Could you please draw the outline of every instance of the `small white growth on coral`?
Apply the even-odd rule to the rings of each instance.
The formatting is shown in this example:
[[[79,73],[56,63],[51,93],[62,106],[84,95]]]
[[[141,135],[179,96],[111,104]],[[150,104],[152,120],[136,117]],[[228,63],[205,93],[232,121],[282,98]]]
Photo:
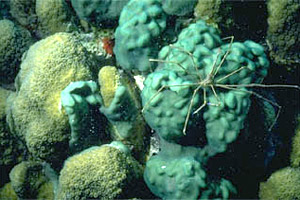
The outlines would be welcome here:
[[[144,86],[143,81],[144,83],[145,77],[141,75],[138,75],[134,76],[134,77],[136,84],[140,90],[143,90]]]

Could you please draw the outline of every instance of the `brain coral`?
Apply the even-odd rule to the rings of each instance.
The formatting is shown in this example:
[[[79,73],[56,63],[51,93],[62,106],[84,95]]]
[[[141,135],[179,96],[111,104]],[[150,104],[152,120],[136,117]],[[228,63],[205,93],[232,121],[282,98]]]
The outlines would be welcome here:
[[[52,162],[62,160],[67,152],[68,142],[70,134],[68,119],[66,114],[60,105],[60,93],[71,81],[88,80],[93,79],[93,67],[95,66],[94,59],[78,41],[76,41],[72,35],[67,33],[57,33],[32,45],[28,51],[21,65],[21,69],[16,81],[17,92],[8,112],[7,120],[11,130],[16,136],[25,142],[31,154],[42,159]]]
[[[26,30],[16,25],[10,20],[0,20],[0,78],[0,83],[12,83],[19,69],[19,65],[21,60],[22,54],[27,50],[29,46],[32,42],[31,34]]]
[[[138,162],[129,155],[110,145],[104,145],[100,147],[91,147],[78,154],[71,157],[66,160],[63,168],[60,173],[58,194],[57,195],[57,199],[107,199],[132,198],[132,194],[138,196],[138,187],[144,184],[138,182],[142,177],[142,169]]]

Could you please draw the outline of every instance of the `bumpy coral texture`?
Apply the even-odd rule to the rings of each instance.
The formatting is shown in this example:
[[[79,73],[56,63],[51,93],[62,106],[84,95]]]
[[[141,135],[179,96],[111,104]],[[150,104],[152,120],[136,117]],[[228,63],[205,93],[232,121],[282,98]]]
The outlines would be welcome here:
[[[138,181],[142,176],[142,168],[132,157],[128,156],[116,148],[107,145],[99,147],[92,147],[82,152],[67,159],[62,170],[61,169],[59,180],[58,199],[107,199],[128,198],[138,194],[134,194],[135,188],[139,188]]]
[[[197,199],[200,193],[201,189],[206,188],[206,184],[205,180],[206,176],[205,170],[201,169],[201,164],[191,157],[186,156],[186,157],[173,158],[169,159],[161,156],[153,156],[147,164],[147,169],[145,173],[145,179],[148,185],[151,189],[153,193],[157,195],[166,199]]]
[[[141,152],[145,151],[144,141],[144,137],[146,134],[146,125],[140,113],[141,107],[139,95],[138,91],[135,89],[136,87],[132,80],[125,74],[118,71],[116,67],[108,66],[104,66],[99,72],[99,78],[100,92],[102,97],[102,101],[100,109],[110,122],[112,126],[112,131],[111,135],[114,140],[119,140],[129,145],[133,145],[135,149]]]
[[[201,112],[204,113],[203,118],[206,123],[206,134],[209,144],[218,151],[224,152],[227,144],[235,140],[244,125],[244,120],[247,114],[250,104],[249,95],[248,91],[241,91],[246,89],[241,87],[237,88],[238,92],[234,91],[230,86],[232,84],[248,84],[261,81],[266,76],[269,63],[264,52],[263,47],[253,41],[237,42],[227,44],[222,42],[216,29],[207,25],[200,20],[181,31],[178,37],[178,41],[171,46],[164,47],[159,53],[159,61],[160,65],[154,72],[147,76],[142,94],[145,119],[153,129],[157,131],[160,136],[167,140],[174,140],[179,139],[184,136],[184,126],[187,125],[186,133],[189,134],[189,129],[199,125],[201,116],[196,116],[191,114],[204,103],[204,99],[211,104],[222,104],[218,106],[206,105]],[[216,92],[216,96],[210,86],[213,85]],[[206,80],[214,81],[205,85]],[[169,117],[172,117],[173,124],[169,122]],[[191,115],[187,118],[189,110]],[[206,92],[204,95],[204,88]]]
[[[36,198],[39,189],[43,184],[47,182],[47,178],[45,176],[43,171],[43,167],[41,163],[30,161],[23,161],[14,167],[10,173],[10,178],[12,187],[16,193],[19,198]]]
[[[39,33],[41,37],[45,37],[58,32],[67,32],[73,29],[74,27],[71,20],[72,20],[72,13],[66,2],[62,0],[54,0],[48,1],[40,0],[36,0],[36,4],[35,11],[38,18],[39,32]]]
[[[0,199],[6,199],[13,200],[17,200],[18,198],[12,187],[10,182],[6,184],[0,189]]]
[[[151,70],[151,64],[148,59],[157,57],[157,53],[159,49],[159,44],[162,40],[160,36],[167,26],[166,21],[166,13],[162,9],[161,4],[161,0],[150,0],[148,1],[132,0],[123,8],[119,21],[119,25],[115,33],[115,43],[114,52],[116,56],[117,61],[121,67],[127,70],[134,70],[142,72],[146,72]]]
[[[69,141],[69,147],[72,152],[77,152],[94,145],[100,145],[103,141],[105,134],[104,128],[106,127],[99,112],[100,100],[99,90],[96,82],[92,81],[78,81],[76,82],[71,82],[61,93],[61,104],[68,115],[70,127],[71,127],[71,137]]]
[[[60,93],[71,81],[88,80],[94,79],[92,70],[95,65],[94,60],[82,46],[73,38],[71,34],[63,33],[58,33],[34,44],[27,53],[21,66],[21,70],[16,81],[17,91],[16,97],[11,105],[7,118],[11,129],[14,135],[25,142],[29,151],[35,156],[49,161],[58,160],[62,160],[66,153],[67,145],[70,134],[68,119],[60,104]]]
[[[269,14],[268,21],[268,25],[269,25],[267,38],[269,42],[271,49],[271,55],[277,63],[282,64],[287,64],[300,63],[300,56],[299,52],[300,46],[300,1],[298,0],[281,1],[275,0],[269,0],[268,3],[268,10]]]
[[[98,26],[103,26],[103,23],[115,20],[120,16],[121,11],[123,8],[128,2],[128,0],[105,0],[107,1],[99,0],[72,0],[72,5],[80,19],[86,20],[91,23],[95,24]]]
[[[300,115],[299,115],[297,120],[298,120],[297,126],[295,132],[295,134],[293,138],[292,144],[292,148],[290,158],[291,166],[296,167],[300,167]]]
[[[233,20],[231,15],[230,17],[231,11],[232,13],[230,3],[228,6],[228,2],[227,2],[220,0],[212,0],[208,1],[198,0],[198,2],[194,10],[194,14],[196,18],[201,19],[205,21],[209,24],[215,25],[219,27],[222,31],[225,27],[226,28],[232,27]]]
[[[284,199],[288,200],[299,199],[300,197],[300,187],[299,183],[300,179],[300,169],[298,168],[286,167],[275,172],[270,176],[266,182],[262,182],[260,185],[260,189],[259,194],[260,199]]]
[[[37,17],[35,11],[35,6],[36,0],[11,0],[10,2],[9,0],[10,6],[10,13],[19,24],[29,29],[31,29],[35,28],[37,21]]]
[[[25,29],[16,25],[10,20],[0,20],[0,44],[1,42],[0,49],[0,83],[12,83],[16,75],[19,70],[19,67],[22,55],[29,47],[32,42],[31,34]]]
[[[12,166],[16,163],[18,162],[19,158],[20,155],[23,150],[22,146],[16,141],[16,138],[12,137],[12,136],[7,126],[6,121],[6,117],[5,110],[6,108],[9,104],[6,103],[6,100],[11,93],[13,93],[13,92],[0,88],[0,163],[1,175],[5,176],[5,171],[7,174],[7,166]]]
[[[162,7],[167,14],[172,15],[182,16],[187,15],[192,13],[194,7],[197,2],[197,0],[187,0],[183,1],[173,0],[162,0]]]

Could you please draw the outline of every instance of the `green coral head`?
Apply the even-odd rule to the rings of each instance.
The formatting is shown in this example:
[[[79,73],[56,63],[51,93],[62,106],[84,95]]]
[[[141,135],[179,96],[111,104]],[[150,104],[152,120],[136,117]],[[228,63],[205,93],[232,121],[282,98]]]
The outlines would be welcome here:
[[[141,95],[142,97],[143,110],[144,116],[148,124],[163,138],[169,141],[176,141],[181,138],[185,135],[184,131],[185,123],[186,119],[193,93],[194,86],[192,82],[183,78],[179,76],[177,72],[173,71],[164,70],[160,70],[150,74],[146,79],[144,83],[144,88]],[[196,94],[193,98],[193,106],[191,112],[195,110],[195,105],[198,105],[199,101],[199,94]],[[190,120],[188,125],[192,124]]]

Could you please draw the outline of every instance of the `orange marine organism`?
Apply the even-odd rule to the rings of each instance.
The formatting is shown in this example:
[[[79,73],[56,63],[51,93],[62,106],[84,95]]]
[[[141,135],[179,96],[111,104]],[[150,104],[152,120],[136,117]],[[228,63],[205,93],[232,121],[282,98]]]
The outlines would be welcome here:
[[[114,38],[104,37],[103,39],[102,37],[103,46],[102,46],[104,50],[105,50],[107,54],[113,55],[114,54],[113,52],[113,48],[115,43]]]

